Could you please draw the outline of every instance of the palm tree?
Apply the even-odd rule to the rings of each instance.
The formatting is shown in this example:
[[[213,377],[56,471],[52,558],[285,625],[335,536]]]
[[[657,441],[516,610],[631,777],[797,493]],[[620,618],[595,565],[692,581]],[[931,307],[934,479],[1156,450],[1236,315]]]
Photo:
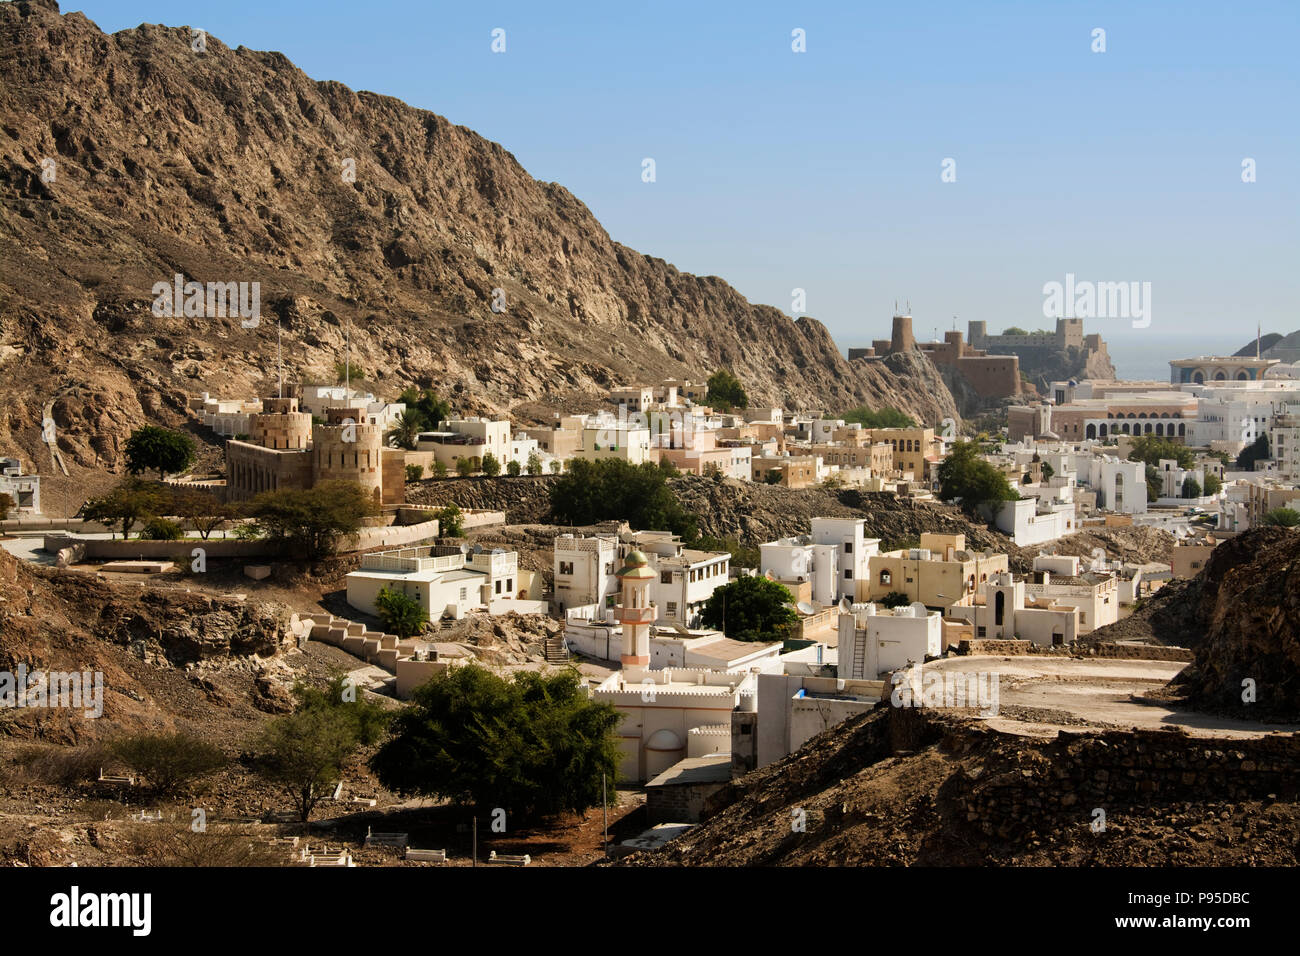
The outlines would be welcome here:
[[[425,426],[424,416],[416,409],[407,409],[398,416],[394,428],[390,430],[388,437],[391,445],[407,450],[415,450],[419,433],[424,430]]]

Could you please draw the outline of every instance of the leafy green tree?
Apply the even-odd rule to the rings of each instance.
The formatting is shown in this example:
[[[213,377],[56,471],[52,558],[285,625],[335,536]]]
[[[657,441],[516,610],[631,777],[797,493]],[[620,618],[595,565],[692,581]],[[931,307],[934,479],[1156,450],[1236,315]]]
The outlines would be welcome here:
[[[730,583],[716,588],[701,612],[702,623],[707,627],[720,629],[731,638],[748,641],[771,642],[783,640],[787,629],[798,621],[798,617],[793,607],[794,595],[783,585],[760,575],[741,576]]]
[[[448,472],[446,464],[440,460],[435,460],[433,468],[435,477],[440,479],[446,477]]]
[[[507,465],[506,468],[507,474],[513,477],[517,477],[521,475],[522,471],[522,467],[517,460],[512,459]]]
[[[499,475],[501,471],[501,465],[499,459],[490,451],[485,453],[481,460],[481,469],[486,476],[495,477]]]
[[[527,474],[531,476],[539,475],[543,473],[542,463],[539,455],[535,452],[531,452],[528,457],[526,467]]]
[[[552,459],[549,463],[549,470],[552,474],[556,474],[560,473],[562,466],[560,460],[556,459]]]
[[[427,431],[434,430],[444,421],[450,418],[451,411],[449,403],[439,398],[433,390],[428,388],[421,390],[412,387],[403,391],[398,400],[406,405],[407,412],[412,413],[419,426],[416,431]]]
[[[111,752],[132,770],[143,776],[153,790],[162,795],[171,796],[180,792],[197,779],[211,774],[223,768],[228,760],[220,748],[194,736],[183,733],[163,734],[137,733],[114,741],[110,746]]]
[[[1186,476],[1183,481],[1182,486],[1182,498],[1199,498],[1201,495],[1201,487],[1194,477],[1190,476]]]
[[[175,473],[182,472],[192,464],[196,456],[195,441],[187,434],[153,426],[145,426],[134,431],[123,446],[128,470],[133,475],[152,469],[158,469],[160,480],[168,472]]]
[[[621,459],[608,458],[596,460],[575,459],[566,474],[553,484],[550,495],[552,513],[559,524],[587,525],[607,520],[621,519],[638,529],[668,530],[690,540],[697,536],[697,522],[684,509],[668,484],[665,472],[653,463],[631,464]]]
[[[715,372],[708,380],[707,402],[723,410],[734,408],[743,409],[748,406],[748,398],[740,381],[727,369],[723,368]]]
[[[457,459],[456,466],[458,474],[462,477],[469,477],[477,470],[476,463],[477,459],[470,457],[461,457]]]
[[[357,534],[363,519],[379,512],[374,498],[366,493],[358,483],[343,480],[330,480],[307,489],[290,489],[262,492],[249,503],[248,510],[271,541],[303,548],[309,557],[316,558],[332,552],[336,536]]]
[[[1029,332],[1023,328],[1018,326],[1011,326],[1004,329],[1002,335],[1021,336],[1029,335]]]
[[[270,782],[283,788],[293,800],[301,820],[307,823],[316,804],[328,794],[341,779],[343,765],[356,750],[359,743],[352,719],[338,708],[316,708],[302,709],[269,722],[255,741],[258,758],[257,768]]]
[[[272,720],[254,739],[253,746],[257,756],[256,768],[268,781],[283,788],[293,800],[301,820],[307,823],[316,804],[328,794],[341,779],[344,766],[361,745],[378,743],[391,717],[382,706],[367,698],[344,674],[334,674],[324,689],[314,688],[302,683],[295,685],[293,692],[297,706],[292,714]]]
[[[389,710],[373,699],[366,696],[344,672],[334,671],[323,688],[310,685],[300,681],[292,688],[298,711],[316,708],[330,711],[344,718],[360,745],[376,744],[382,738],[392,716]]]
[[[905,593],[896,591],[890,591],[878,602],[887,608],[895,608],[908,605],[912,603],[912,599]]]
[[[186,520],[199,534],[202,539],[207,540],[212,533],[233,517],[234,511],[232,506],[222,501],[213,493],[202,488],[172,488],[167,506],[169,513]]]
[[[1236,459],[1236,469],[1243,471],[1254,471],[1256,461],[1264,461],[1272,458],[1270,443],[1266,433],[1261,433],[1252,444],[1243,449]]]
[[[1195,462],[1195,455],[1189,448],[1161,436],[1144,435],[1133,437],[1129,457],[1130,461],[1142,461],[1148,465],[1157,466],[1162,459],[1173,460],[1183,469],[1191,469]]]
[[[137,479],[127,478],[106,495],[87,501],[80,513],[85,520],[99,522],[111,528],[114,523],[121,523],[124,538],[128,538],[130,530],[135,523],[145,521],[161,512],[166,502],[166,496],[161,486],[154,485]]]
[[[612,705],[590,700],[576,670],[553,673],[517,672],[507,679],[474,664],[442,671],[414,692],[412,705],[397,714],[391,736],[369,762],[383,786],[401,793],[445,799],[460,805],[481,808],[501,807],[520,817],[546,817],[565,812],[582,814],[612,794],[621,754],[615,731],[622,717]]]
[[[1216,474],[1210,473],[1205,473],[1205,481],[1204,494],[1209,496],[1216,495],[1222,490],[1222,481]]]
[[[1017,499],[1018,495],[1002,472],[979,456],[975,443],[967,441],[961,441],[954,444],[950,453],[940,465],[938,471],[941,497],[945,500],[960,498],[962,508],[972,514],[982,505]]]
[[[885,428],[905,428],[917,427],[916,422],[898,409],[891,407],[887,407],[874,410],[864,405],[844,413],[841,417],[848,423],[859,423],[866,429]]]
[[[1300,526],[1300,512],[1295,509],[1283,507],[1272,510],[1265,515],[1263,521],[1263,525],[1292,528]]]
[[[424,467],[418,464],[410,464],[405,466],[406,482],[417,482],[423,477]]]
[[[236,540],[247,541],[258,540],[264,536],[264,530],[256,521],[246,521],[240,523],[235,526],[231,533]]]
[[[439,523],[439,534],[443,537],[460,537],[464,536],[463,515],[460,508],[453,502],[434,513],[434,517]]]
[[[730,566],[738,568],[759,568],[761,561],[761,556],[759,548],[742,544],[738,538],[734,537],[719,538],[710,536],[702,536],[689,543],[691,547],[701,550],[717,552],[726,551],[731,554]]]
[[[407,639],[421,632],[429,620],[429,615],[419,600],[414,599],[401,592],[384,587],[379,592],[375,599],[376,612],[387,632],[395,634],[402,639]]]

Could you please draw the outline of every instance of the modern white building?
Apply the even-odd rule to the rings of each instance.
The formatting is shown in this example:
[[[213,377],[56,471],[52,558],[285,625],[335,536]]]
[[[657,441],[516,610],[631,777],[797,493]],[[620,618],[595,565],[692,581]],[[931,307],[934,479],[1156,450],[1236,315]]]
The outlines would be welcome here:
[[[851,611],[840,614],[838,628],[838,675],[840,679],[876,681],[883,674],[905,667],[910,663],[921,663],[928,657],[938,657],[942,652],[942,615],[938,612],[931,612],[922,604],[916,603],[891,610],[873,603],[853,605]]]
[[[865,519],[845,518],[814,517],[811,521],[811,536],[814,544],[835,546],[839,554],[836,599],[847,598],[851,601],[856,600],[857,582],[869,578],[869,561],[871,556],[879,554],[879,539],[865,537]]]
[[[998,529],[1012,538],[1018,546],[1026,546],[1055,540],[1076,530],[1077,525],[1074,504],[1046,504],[1036,497],[1025,497],[1003,502],[992,510],[993,522]]]
[[[839,570],[839,546],[834,544],[815,544],[810,536],[796,536],[760,544],[760,574],[770,574],[776,581],[795,586],[809,582],[812,602],[827,605],[838,600],[840,591]]]
[[[597,610],[590,616],[598,620],[607,620],[618,589],[616,574],[618,557],[618,541],[613,535],[580,536],[565,534],[555,538],[553,561],[553,600],[558,610],[563,614],[574,608],[594,606]]]
[[[1144,514],[1147,510],[1147,488],[1145,480],[1145,464],[1140,461],[1130,461],[1107,455],[1093,455],[1088,458],[1087,483],[1090,489],[1096,493],[1097,508],[1124,514]]]
[[[542,612],[547,610],[545,603],[528,597],[533,575],[527,575],[528,584],[523,583],[516,552],[480,550],[466,554],[459,547],[433,546],[374,552],[362,556],[360,569],[346,575],[348,604],[358,610],[372,615],[377,613],[375,601],[380,591],[386,588],[417,599],[432,620],[448,617],[459,619],[472,610]]]

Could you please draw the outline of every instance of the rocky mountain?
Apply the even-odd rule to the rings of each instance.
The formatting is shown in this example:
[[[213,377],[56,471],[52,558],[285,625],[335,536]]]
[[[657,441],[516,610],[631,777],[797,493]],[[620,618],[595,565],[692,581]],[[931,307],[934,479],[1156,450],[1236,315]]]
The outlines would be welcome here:
[[[181,421],[187,397],[204,391],[231,397],[273,390],[279,322],[289,377],[333,381],[346,337],[372,388],[390,396],[409,383],[434,386],[464,413],[530,410],[603,393],[609,386],[678,375],[700,379],[721,365],[732,368],[755,400],[807,410],[893,405],[931,423],[957,411],[933,365],[917,355],[849,364],[821,323],[750,303],[720,278],[694,276],[614,242],[583,204],[559,184],[538,182],[500,145],[390,97],[310,79],[279,53],[230,48],[211,35],[201,43],[189,28],[146,25],[107,36],[80,13],[61,14],[53,0],[0,3],[0,372],[5,382],[0,447],[21,449],[35,459],[47,407],[66,460],[80,469],[117,469],[124,435],[143,421]],[[247,314],[158,314],[176,275],[185,283],[246,283]],[[252,283],[257,283],[260,322],[252,328]]]

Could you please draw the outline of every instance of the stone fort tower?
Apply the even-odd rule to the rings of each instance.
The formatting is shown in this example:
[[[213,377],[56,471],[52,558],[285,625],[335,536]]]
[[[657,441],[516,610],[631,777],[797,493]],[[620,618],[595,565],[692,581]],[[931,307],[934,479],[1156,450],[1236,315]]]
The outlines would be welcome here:
[[[908,315],[894,315],[892,322],[892,330],[890,344],[890,352],[910,351],[916,345],[912,330],[912,317]]]
[[[273,449],[305,449],[309,447],[312,434],[312,419],[310,414],[300,411],[297,398],[268,398],[263,400],[263,412],[250,417],[250,439],[254,444]]]
[[[332,480],[345,480],[357,483],[378,502],[383,497],[382,430],[379,426],[365,423],[365,409],[349,408],[330,408],[328,412],[328,424],[312,426],[313,475],[316,483]]]

